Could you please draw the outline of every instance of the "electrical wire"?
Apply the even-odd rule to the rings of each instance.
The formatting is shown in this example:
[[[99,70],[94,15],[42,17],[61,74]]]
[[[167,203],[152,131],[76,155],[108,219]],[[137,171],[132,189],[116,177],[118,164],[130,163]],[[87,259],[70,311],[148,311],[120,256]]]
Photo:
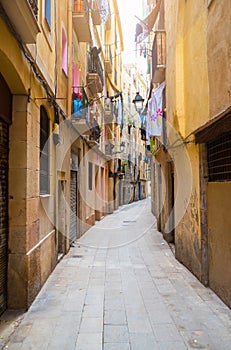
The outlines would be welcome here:
[[[32,71],[37,79],[44,89],[48,99],[58,111],[64,119],[64,120],[68,121],[70,125],[75,131],[86,143],[90,145],[84,137],[84,136],[80,134],[76,128],[72,125],[71,121],[68,120],[67,116],[60,106],[56,101],[57,85],[57,77],[56,75],[55,90],[55,95],[50,91],[50,87],[46,81],[42,76],[40,72],[36,62],[37,56],[37,46],[36,49],[36,59],[34,60],[32,56],[30,54],[26,49],[23,43],[21,38],[14,28],[10,20],[3,7],[0,2],[0,14],[4,21],[9,31],[13,36],[18,46],[22,52],[24,56],[30,65],[31,69],[29,70]],[[98,101],[97,100],[103,97],[101,95],[101,97],[94,100],[94,101]],[[57,44],[56,46],[56,57],[57,55]],[[56,34],[56,42],[57,40],[57,32]],[[57,56],[56,58],[56,66],[57,64]],[[28,100],[30,96],[28,93]],[[31,76],[30,78],[30,83],[31,81]],[[29,94],[30,92],[30,87],[29,89]],[[90,84],[86,85],[87,86]]]
[[[7,26],[8,29],[13,36],[17,43],[24,56],[30,65],[33,72],[35,76],[44,89],[47,96],[48,100],[50,100],[55,108],[57,108],[64,119],[67,119],[67,116],[61,108],[56,101],[55,95],[53,95],[48,84],[39,71],[39,69],[36,62],[26,49],[23,43],[21,38],[14,28],[11,22],[2,5],[0,3],[0,14],[4,21]]]

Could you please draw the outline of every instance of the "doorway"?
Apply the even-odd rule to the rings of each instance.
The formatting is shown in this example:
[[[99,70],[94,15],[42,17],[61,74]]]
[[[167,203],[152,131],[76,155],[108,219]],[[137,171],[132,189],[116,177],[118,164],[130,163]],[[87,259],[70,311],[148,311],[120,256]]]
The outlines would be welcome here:
[[[65,180],[58,180],[58,215],[57,219],[58,237],[58,261],[65,254],[66,250],[65,244],[66,242],[66,213],[65,202],[66,204],[65,197]]]
[[[78,218],[77,220],[78,214],[78,210],[77,187],[78,175],[77,171],[71,170],[70,189],[70,244],[74,242],[76,240],[77,236],[77,230]]]

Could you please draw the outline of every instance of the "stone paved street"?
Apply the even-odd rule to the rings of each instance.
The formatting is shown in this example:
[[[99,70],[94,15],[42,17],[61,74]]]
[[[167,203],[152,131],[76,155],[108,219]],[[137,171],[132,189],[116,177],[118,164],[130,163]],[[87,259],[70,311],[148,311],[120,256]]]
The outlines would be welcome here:
[[[75,245],[59,264],[28,311],[4,348],[11,350],[151,350],[215,349],[220,350],[231,350],[231,312],[210,289],[205,288],[186,268],[176,261],[170,248],[156,229],[155,220],[150,211],[148,199],[121,208],[113,214],[106,217],[89,230]]]

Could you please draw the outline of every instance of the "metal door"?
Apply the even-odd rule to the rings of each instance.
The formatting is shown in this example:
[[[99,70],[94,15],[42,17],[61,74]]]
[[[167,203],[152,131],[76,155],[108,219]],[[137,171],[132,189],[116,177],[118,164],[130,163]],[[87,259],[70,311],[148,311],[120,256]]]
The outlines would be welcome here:
[[[71,208],[70,215],[70,243],[72,243],[77,237],[77,171],[73,171],[72,169],[71,173],[70,188],[70,210]]]

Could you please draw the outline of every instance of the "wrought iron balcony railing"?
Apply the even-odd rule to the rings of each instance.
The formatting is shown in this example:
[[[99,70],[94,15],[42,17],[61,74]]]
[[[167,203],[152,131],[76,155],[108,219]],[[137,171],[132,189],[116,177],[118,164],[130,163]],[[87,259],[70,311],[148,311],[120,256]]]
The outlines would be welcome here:
[[[100,80],[102,84],[103,85],[104,85],[104,81],[103,68],[99,57],[94,57],[94,54],[89,54],[88,57],[88,72],[91,73],[97,73],[99,76]]]
[[[87,76],[87,81],[88,87],[92,93],[92,94],[96,94],[102,92],[103,90],[104,83],[104,79],[103,68],[99,57],[99,53],[101,49],[97,49],[96,47],[93,47],[88,55]]]
[[[28,0],[29,3],[34,14],[36,19],[38,19],[38,0]]]
[[[90,129],[90,131],[89,140],[98,142],[99,144],[101,134],[101,130],[97,121],[95,120],[93,120],[93,121],[89,123]]]

